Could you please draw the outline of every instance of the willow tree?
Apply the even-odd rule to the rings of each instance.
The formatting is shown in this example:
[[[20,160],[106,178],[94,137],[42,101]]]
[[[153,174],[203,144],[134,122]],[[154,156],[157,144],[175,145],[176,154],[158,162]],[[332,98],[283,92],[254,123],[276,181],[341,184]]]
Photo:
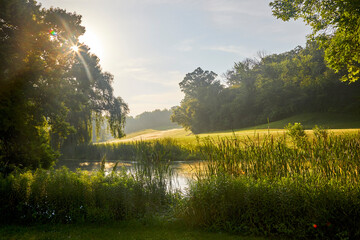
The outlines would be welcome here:
[[[81,16],[58,8],[44,9],[35,0],[14,0],[12,1],[0,1],[0,160],[2,171],[9,171],[15,166],[34,168],[41,167],[49,167],[58,155],[57,151],[64,143],[73,144],[89,142],[92,129],[91,119],[93,115],[100,119],[107,119],[114,137],[122,137],[125,116],[129,109],[122,99],[114,97],[112,86],[113,76],[109,73],[103,72],[96,56],[90,52],[88,47],[79,43],[79,36],[85,33],[85,29],[81,24]]]

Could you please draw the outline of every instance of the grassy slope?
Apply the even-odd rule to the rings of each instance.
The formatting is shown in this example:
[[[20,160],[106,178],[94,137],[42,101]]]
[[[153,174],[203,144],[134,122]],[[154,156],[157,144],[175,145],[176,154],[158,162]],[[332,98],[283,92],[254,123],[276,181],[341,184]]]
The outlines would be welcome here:
[[[345,114],[323,113],[309,113],[307,114],[302,114],[278,121],[272,122],[248,128],[232,130],[198,134],[199,138],[208,137],[231,137],[234,133],[238,136],[244,136],[244,137],[271,133],[272,134],[281,134],[285,131],[284,128],[288,123],[300,122],[307,129],[311,129],[316,125],[324,127],[324,128],[333,129],[332,131],[336,133],[351,132],[356,132],[360,127],[360,116]],[[140,140],[149,140],[161,138],[166,138],[170,137],[178,140],[181,142],[191,144],[196,141],[195,135],[190,132],[183,129],[175,129],[160,131],[150,129],[133,133],[120,140],[113,140],[112,142]]]
[[[177,224],[171,223],[146,224],[132,221],[133,222],[113,223],[109,223],[101,225],[97,224],[79,224],[57,225],[41,225],[28,227],[26,226],[0,226],[0,239],[9,239],[23,240],[27,239],[38,240],[53,239],[51,240],[70,239],[114,240],[151,239],[157,240],[160,239],[200,239],[209,240],[216,239],[233,240],[237,239],[242,240],[261,240],[264,238],[250,237],[244,237],[223,233],[215,233],[194,229]]]
[[[272,122],[269,125],[270,128],[278,128],[282,129],[289,123],[299,122],[307,129],[312,129],[316,125],[331,129],[345,129],[360,128],[360,115],[346,114],[322,113],[308,113],[299,115],[298,115],[278,121]],[[269,124],[264,124],[251,128],[263,129],[267,128]]]

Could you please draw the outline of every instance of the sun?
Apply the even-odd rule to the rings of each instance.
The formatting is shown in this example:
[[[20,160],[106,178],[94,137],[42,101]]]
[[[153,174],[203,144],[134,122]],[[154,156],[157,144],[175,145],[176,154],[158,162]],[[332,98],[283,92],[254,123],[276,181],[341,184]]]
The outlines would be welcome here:
[[[90,48],[90,52],[96,54],[101,60],[104,56],[104,47],[99,37],[100,36],[94,33],[96,32],[94,32],[88,28],[87,29],[85,33],[85,34],[79,37],[79,41],[82,42]]]
[[[71,50],[75,52],[79,52],[79,47],[75,45],[71,47]]]

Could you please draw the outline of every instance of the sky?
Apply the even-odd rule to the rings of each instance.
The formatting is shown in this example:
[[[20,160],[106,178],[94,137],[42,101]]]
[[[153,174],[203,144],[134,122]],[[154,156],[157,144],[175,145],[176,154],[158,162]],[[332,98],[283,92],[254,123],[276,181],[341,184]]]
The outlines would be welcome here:
[[[204,70],[214,71],[220,77],[236,63],[248,58],[254,58],[260,50],[268,54],[281,53],[292,49],[299,45],[304,46],[306,42],[306,35],[311,32],[310,27],[301,21],[294,21],[284,22],[274,17],[269,6],[269,0],[97,0],[38,0],[44,8],[57,7],[82,15],[82,24],[87,30],[80,40],[89,46],[92,52],[99,56],[102,69],[114,75],[113,87],[115,96],[121,96],[129,106],[131,116],[135,116],[145,111],[168,108],[178,105],[184,96],[178,85],[187,74],[200,67]]]

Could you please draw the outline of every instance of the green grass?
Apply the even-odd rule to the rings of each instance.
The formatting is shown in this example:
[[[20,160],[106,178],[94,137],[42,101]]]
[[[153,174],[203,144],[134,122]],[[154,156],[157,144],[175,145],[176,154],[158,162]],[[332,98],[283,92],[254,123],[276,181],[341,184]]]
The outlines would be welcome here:
[[[292,123],[299,122],[303,125],[305,129],[311,129],[315,127],[315,125],[321,126],[328,129],[347,129],[360,128],[360,115],[349,114],[329,113],[307,113],[298,115],[278,121],[272,122],[268,124],[264,124],[249,128],[247,129],[267,129],[268,127],[272,129],[283,129],[288,123]]]
[[[224,240],[261,240],[265,238],[257,237],[244,237],[236,235],[232,235],[227,233],[221,233],[207,232],[199,229],[193,228],[177,223],[154,223],[135,221],[128,222],[122,222],[102,224],[79,224],[57,225],[15,226],[0,226],[0,239],[3,240],[56,240],[66,240],[71,239],[80,240],[84,239],[89,240],[136,240],[145,239],[152,240],[172,239],[187,240],[196,239],[213,240],[221,239]]]
[[[2,223],[75,223],[79,228],[70,229],[71,237],[88,238],[97,235],[81,235],[91,233],[93,225],[79,225],[77,224],[112,223],[108,225],[95,226],[101,229],[94,232],[112,232],[106,229],[134,220],[142,222],[146,225],[128,225],[121,235],[129,234],[137,239],[141,239],[152,236],[146,239],[182,239],[187,237],[183,232],[190,232],[195,239],[201,239],[197,231],[184,225],[183,230],[169,223],[167,219],[179,219],[187,225],[217,232],[228,232],[258,236],[309,239],[359,239],[360,205],[360,133],[340,134],[317,128],[307,135],[300,124],[289,125],[285,134],[268,135],[267,130],[258,130],[264,134],[236,136],[232,133],[222,138],[205,138],[197,143],[194,149],[204,159],[186,195],[166,191],[166,175],[171,172],[168,164],[171,158],[182,154],[184,146],[169,138],[152,141],[143,141],[103,145],[94,145],[90,147],[105,148],[109,151],[125,150],[124,146],[131,145],[134,156],[142,165],[132,174],[124,172],[106,175],[102,172],[90,174],[86,172],[70,172],[65,169],[48,171],[38,170],[34,172],[16,173],[0,178],[0,219]],[[153,216],[163,217],[160,225],[151,225]],[[29,234],[18,230],[10,231],[5,229],[5,234]],[[41,226],[32,234],[42,237]],[[44,235],[42,239],[52,239],[58,237]],[[209,235],[205,238],[224,238],[221,236]],[[43,234],[58,234],[56,230]],[[59,237],[70,236],[59,233]]]
[[[123,139],[128,139],[136,137],[142,135],[151,133],[160,131],[158,130],[150,129],[147,129],[143,130],[131,133],[126,135],[127,136]]]
[[[280,137],[274,137],[270,135],[263,138],[238,138],[206,139],[201,145],[201,151],[207,160],[197,174],[197,180],[191,186],[187,197],[179,212],[180,216],[195,225],[218,230],[244,232],[269,236],[283,236],[302,239],[359,239],[360,233],[359,227],[360,217],[360,160],[360,134],[347,134],[337,135],[321,129],[314,129],[311,138],[303,132],[301,125],[296,124],[289,127],[289,133]]]
[[[270,133],[273,135],[281,135],[285,132],[284,127],[289,123],[300,122],[304,127],[306,129],[312,129],[317,125],[333,131],[338,134],[353,132],[357,132],[360,127],[360,116],[352,114],[318,113],[307,113],[298,115],[278,121],[247,128],[213,132],[199,134],[195,135],[184,129],[175,129],[163,131],[150,129],[130,134],[124,138],[110,141],[111,143],[122,142],[129,142],[135,140],[151,140],[165,138],[174,138],[179,142],[186,145],[192,145],[197,143],[196,136],[202,138],[209,137],[213,138],[224,137],[230,137],[234,135],[246,137],[250,137],[257,136],[257,134],[264,135]],[[306,133],[312,134],[311,130]]]

